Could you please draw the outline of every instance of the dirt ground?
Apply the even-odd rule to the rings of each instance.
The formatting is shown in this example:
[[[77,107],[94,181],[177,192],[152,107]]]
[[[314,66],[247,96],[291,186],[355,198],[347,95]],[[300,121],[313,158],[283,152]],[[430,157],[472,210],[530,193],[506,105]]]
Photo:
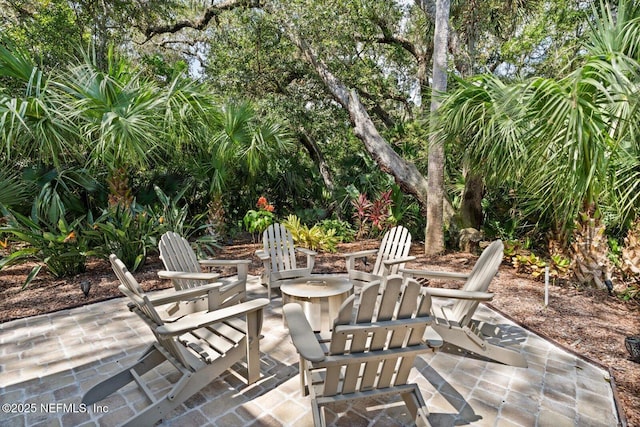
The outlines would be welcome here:
[[[490,287],[495,296],[490,305],[523,326],[561,345],[569,350],[610,369],[613,375],[618,398],[628,425],[640,427],[640,364],[631,360],[624,344],[625,336],[640,335],[640,303],[626,302],[603,291],[579,290],[569,286],[550,286],[549,305],[544,307],[544,284],[527,276],[518,274],[506,263]],[[0,272],[0,323],[16,319],[83,305],[120,296],[116,279],[109,267],[108,262],[103,260],[93,260],[88,263],[87,272],[66,280],[52,279],[43,271],[26,290],[21,291],[22,284],[32,265],[10,267]],[[416,244],[411,253],[419,258],[406,267],[464,271],[471,269],[477,257],[469,254],[455,253],[429,258],[421,255],[421,246]],[[344,253],[375,247],[378,241],[362,241],[355,243],[339,245],[337,254],[320,253],[316,259],[314,273],[333,272],[345,272]],[[259,275],[263,268],[254,254],[258,246],[254,244],[240,244],[224,247],[217,256],[228,259],[252,259],[250,274]],[[151,257],[139,272],[134,274],[147,290],[170,287],[168,282],[157,280],[156,272],[162,267],[157,257]],[[459,287],[461,283],[437,283],[433,280],[430,286]],[[82,283],[91,285],[89,296],[85,297],[80,288]]]

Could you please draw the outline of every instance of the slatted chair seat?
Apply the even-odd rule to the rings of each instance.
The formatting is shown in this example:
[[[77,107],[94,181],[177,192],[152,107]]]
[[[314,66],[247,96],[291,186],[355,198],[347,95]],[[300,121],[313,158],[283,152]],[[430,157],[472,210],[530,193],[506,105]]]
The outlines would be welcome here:
[[[295,246],[291,233],[287,230],[285,226],[279,223],[276,223],[269,226],[263,233],[263,249],[256,251],[256,255],[263,261],[264,271],[262,278],[262,282],[267,286],[268,299],[271,299],[271,290],[278,288],[287,280],[297,278],[309,276],[313,268],[315,261],[316,252],[308,249]],[[296,259],[296,252],[300,252],[306,256],[306,265],[303,267],[299,267]]]
[[[502,346],[493,341],[499,341],[497,335],[498,327],[476,321],[473,317],[480,302],[489,301],[493,298],[493,293],[488,292],[489,285],[497,274],[503,258],[504,245],[501,240],[496,240],[486,248],[476,262],[470,273],[434,271],[411,269],[400,269],[406,277],[419,277],[444,280],[465,280],[464,286],[460,289],[424,288],[434,298],[446,298],[455,300],[452,304],[440,306],[438,310],[433,312],[434,321],[431,327],[437,333],[436,337],[429,337],[434,346],[441,346],[442,342],[450,344],[489,359],[513,366],[520,367],[528,367],[527,362],[521,352],[516,348]],[[487,336],[484,331],[492,333]]]
[[[321,342],[313,332],[300,306],[294,303],[285,305],[284,310],[292,341],[300,356],[300,373],[302,394],[310,394],[314,426],[326,426],[323,407],[342,401],[367,398],[383,395],[401,395],[413,420],[418,424],[429,425],[427,408],[417,384],[407,384],[410,371],[418,354],[431,351],[422,338],[427,327],[431,322],[430,312],[431,300],[418,283],[410,279],[405,285],[401,276],[391,276],[384,287],[377,281],[367,285],[359,295],[352,295],[343,304],[336,320],[329,342]]]
[[[134,380],[150,403],[125,423],[126,426],[151,426],[168,415],[175,408],[238,362],[246,362],[246,381],[249,385],[260,378],[259,338],[262,325],[263,309],[270,302],[264,298],[246,302],[241,301],[221,307],[215,295],[219,295],[220,282],[180,291],[151,296],[147,295],[124,265],[114,254],[110,258],[113,269],[121,283],[119,288],[131,301],[128,307],[149,326],[157,340],[142,355],[136,363],[90,389],[83,397],[82,403],[89,406],[105,398]],[[169,391],[161,395],[153,394],[143,375],[168,360],[178,372],[179,377]],[[198,298],[208,300],[209,310],[197,311],[201,305]]]
[[[415,256],[409,256],[411,245],[411,235],[406,227],[400,226],[396,226],[384,234],[380,245],[378,249],[364,250],[346,254],[346,267],[349,278],[355,285],[364,285],[373,281],[380,280],[388,276],[398,274],[399,269],[404,267],[406,262],[415,260]],[[355,260],[369,257],[376,256],[371,271],[362,270],[357,268]]]

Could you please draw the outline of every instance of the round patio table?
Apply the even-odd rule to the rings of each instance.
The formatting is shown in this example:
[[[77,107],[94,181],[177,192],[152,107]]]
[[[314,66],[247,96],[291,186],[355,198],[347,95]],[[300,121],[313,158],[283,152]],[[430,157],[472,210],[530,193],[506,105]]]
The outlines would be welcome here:
[[[334,319],[337,317],[340,307],[343,302],[350,294],[354,286],[347,278],[341,277],[321,275],[310,276],[288,280],[284,283],[280,287],[283,298],[283,305],[290,302],[295,302],[300,304],[313,330],[317,332],[329,332],[332,328]]]

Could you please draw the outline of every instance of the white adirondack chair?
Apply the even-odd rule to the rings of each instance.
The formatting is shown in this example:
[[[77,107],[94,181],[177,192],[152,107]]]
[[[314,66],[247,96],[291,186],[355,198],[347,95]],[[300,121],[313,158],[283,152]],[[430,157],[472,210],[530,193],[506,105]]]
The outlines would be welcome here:
[[[429,425],[427,408],[418,386],[414,384],[407,384],[409,373],[418,354],[431,351],[421,338],[432,319],[429,315],[431,300],[416,281],[409,279],[404,286],[402,276],[389,277],[383,291],[379,281],[367,285],[360,294],[350,296],[343,304],[334,325],[330,341],[322,341],[312,330],[299,304],[291,303],[283,307],[292,340],[300,356],[301,389],[304,395],[310,394],[314,426],[326,426],[323,407],[333,403],[356,399],[371,398],[382,395],[401,396],[408,408],[412,418],[417,425]],[[354,314],[354,303],[358,310]]]
[[[398,274],[399,269],[404,267],[405,263],[416,259],[414,256],[409,256],[411,245],[411,235],[405,227],[401,226],[396,226],[384,234],[380,247],[377,249],[365,250],[346,254],[346,266],[349,278],[355,285],[361,285],[382,279],[390,275]],[[356,268],[356,259],[365,258],[376,254],[375,262],[371,271],[360,270]]]
[[[174,286],[177,290],[187,289],[214,282],[218,282],[235,286],[237,282],[241,282],[245,287],[248,275],[249,260],[224,260],[208,259],[198,260],[196,255],[188,241],[175,232],[165,232],[161,238],[159,245],[160,257],[166,269],[158,272],[159,278],[171,279]],[[215,267],[231,267],[236,269],[237,277],[220,278],[220,274],[216,272],[203,272],[202,268],[213,268]]]
[[[135,380],[141,391],[148,399],[151,404],[142,408],[123,425],[134,427],[154,425],[189,398],[235,364],[246,360],[247,371],[246,381],[249,385],[260,378],[259,340],[262,324],[264,307],[270,302],[264,298],[235,304],[221,308],[215,305],[216,298],[209,298],[209,310],[195,311],[198,304],[194,302],[215,293],[220,283],[205,285],[190,289],[167,292],[152,296],[146,294],[124,265],[114,254],[110,259],[114,271],[122,284],[118,288],[130,298],[129,309],[136,313],[150,328],[157,340],[141,356],[138,362],[91,388],[83,397],[82,402],[89,407]],[[177,371],[178,379],[168,391],[153,393],[142,375],[168,360]],[[134,408],[141,408],[137,402]]]
[[[478,259],[470,273],[417,270],[413,269],[402,269],[401,272],[406,276],[450,280],[466,280],[462,289],[424,288],[434,298],[450,298],[455,300],[454,304],[441,306],[439,313],[433,313],[434,318],[433,329],[443,341],[484,357],[509,365],[519,367],[527,367],[527,363],[524,357],[518,349],[499,345],[491,339],[500,337],[485,336],[485,332],[497,333],[500,329],[493,325],[482,324],[472,318],[480,302],[493,299],[493,293],[488,293],[488,288],[491,282],[496,275],[503,258],[503,244],[500,240],[496,240],[487,247]],[[432,341],[438,346],[442,344],[436,337]]]
[[[272,289],[277,288],[286,280],[296,278],[310,276],[315,262],[316,252],[305,248],[295,247],[291,234],[281,223],[276,223],[269,226],[263,233],[263,249],[256,251],[256,255],[263,261],[264,271],[262,278],[263,283],[267,285],[268,291],[268,298],[271,299],[271,293]],[[298,267],[296,259],[296,251],[306,255],[306,267]]]

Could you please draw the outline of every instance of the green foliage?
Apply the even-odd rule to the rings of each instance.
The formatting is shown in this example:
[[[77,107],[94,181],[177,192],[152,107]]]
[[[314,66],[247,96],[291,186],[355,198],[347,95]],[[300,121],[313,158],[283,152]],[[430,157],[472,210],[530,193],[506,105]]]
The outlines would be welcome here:
[[[27,203],[29,195],[29,184],[20,179],[19,175],[11,170],[9,165],[3,166],[5,165],[0,164],[0,206],[16,209],[18,207]]]
[[[88,35],[78,28],[79,23],[73,7],[66,0],[52,0],[33,2],[22,2],[23,6],[16,6],[20,18],[3,21],[3,36],[9,38],[17,45],[24,46],[29,49],[30,53],[44,68],[49,70],[59,67],[72,58],[77,46],[85,45],[88,40]],[[25,7],[33,10],[28,13],[20,13],[20,7]],[[11,7],[3,2],[4,13],[9,12]]]
[[[214,254],[216,250],[220,248],[217,235],[212,234],[212,230],[209,223],[203,223],[206,219],[207,214],[203,213],[192,216],[189,215],[189,205],[184,203],[181,207],[179,203],[188,188],[184,187],[175,197],[171,198],[166,195],[158,186],[154,186],[154,190],[160,202],[160,207],[147,207],[147,211],[153,216],[153,222],[158,224],[157,234],[161,235],[168,231],[173,231],[188,239],[193,235],[203,230],[207,230],[207,233],[199,236],[195,239],[194,249],[199,258],[205,258]]]
[[[199,259],[205,259],[210,257],[214,257],[217,251],[221,249],[219,242],[219,238],[217,235],[209,234],[204,234],[196,238],[192,246],[196,254]]]
[[[263,210],[248,210],[243,219],[243,223],[248,232],[260,234],[270,225],[274,222],[275,216],[272,212],[267,211]]]
[[[309,224],[317,222],[320,218],[326,218],[327,214],[327,210],[320,208],[314,207],[312,208],[300,209],[295,212],[295,215],[299,218],[301,222],[305,224]]]
[[[20,179],[16,174],[9,181],[16,186],[7,194],[14,194],[16,199],[4,202],[3,214],[7,219],[7,223],[0,231],[8,236],[7,241],[17,242],[16,249],[0,261],[0,269],[6,266],[31,261],[37,261],[45,264],[49,273],[56,277],[72,276],[85,270],[86,258],[91,255],[95,242],[92,233],[92,215],[79,197],[79,192],[95,189],[95,181],[91,179],[85,171],[72,168],[60,172],[56,169],[39,172],[33,169],[26,169]],[[33,194],[33,200],[29,216],[18,213],[16,209],[10,209],[6,206],[17,207],[26,196]],[[25,286],[35,278],[42,267],[37,264],[28,276]]]
[[[528,249],[530,242],[525,241],[524,243],[517,240],[509,240],[504,242],[504,257],[518,272],[531,275],[535,279],[540,279],[544,278],[545,268],[549,267],[549,278],[554,281],[566,279],[569,272],[569,268],[571,263],[570,259],[558,254],[551,255],[549,260],[545,260]]]
[[[621,1],[614,7],[604,1],[593,8],[587,43],[583,46],[568,73],[554,73],[552,77],[537,76],[524,81],[511,81],[487,74],[460,81],[445,99],[440,112],[442,131],[465,151],[469,165],[483,175],[491,194],[514,194],[514,200],[496,204],[502,209],[502,215],[490,215],[495,221],[490,223],[497,233],[510,237],[520,237],[528,231],[522,227],[534,227],[561,235],[561,241],[568,242],[576,225],[588,218],[605,213],[606,226],[619,227],[633,219],[640,211],[638,145],[638,114],[637,91],[640,75],[638,66],[640,41],[637,37],[640,11],[632,1]]]
[[[549,225],[541,222],[535,223],[536,216],[527,216],[523,211],[521,203],[523,201],[517,196],[517,191],[504,182],[503,185],[489,187],[486,192],[482,200],[482,207],[486,218],[483,224],[483,230],[486,236],[493,238],[498,238],[504,241],[531,238],[532,234],[542,234],[545,230],[549,228]]]
[[[561,278],[566,277],[569,271],[571,260],[559,254],[554,254],[556,255],[551,255],[551,260],[550,277],[556,277]]]
[[[623,252],[623,248],[620,242],[617,238],[610,236],[608,239],[609,250],[608,255],[609,260],[618,268],[622,267],[623,262],[622,259]]]
[[[100,186],[97,181],[87,169],[69,166],[65,168],[51,168],[45,167],[24,169],[23,176],[25,181],[36,188],[31,216],[46,219],[50,224],[57,223],[60,217],[74,218],[82,215],[90,209],[88,201],[90,195],[96,192]]]
[[[154,190],[161,205],[154,207],[150,206],[147,209],[154,219],[159,225],[159,233],[163,233],[167,231],[173,231],[187,238],[201,230],[207,228],[208,224],[203,224],[206,219],[206,213],[202,213],[194,215],[190,215],[189,206],[183,199],[183,195],[189,189],[185,187],[177,194],[173,197],[167,196],[160,187],[154,185]]]
[[[356,231],[353,228],[350,223],[342,220],[336,219],[324,219],[318,224],[326,233],[330,230],[334,230],[335,236],[341,242],[346,242],[344,243],[352,242],[355,238]]]
[[[273,213],[274,208],[273,205],[269,204],[265,197],[260,197],[256,205],[259,210],[248,210],[243,219],[243,223],[246,229],[253,234],[258,236],[259,239],[262,234],[275,220],[275,216]]]
[[[45,264],[49,273],[56,277],[69,277],[85,271],[86,259],[91,253],[90,249],[93,245],[93,238],[91,234],[91,221],[84,217],[79,218],[68,224],[62,215],[55,224],[50,224],[36,217],[31,218],[3,208],[2,213],[8,222],[0,228],[0,233],[7,235],[8,240],[19,243],[16,249],[0,260],[0,269],[9,266],[31,261],[37,261]],[[42,267],[38,265],[30,273],[23,287],[27,286],[36,276]]]
[[[512,258],[512,264],[515,269],[520,272],[524,272],[531,275],[533,278],[537,278],[544,274],[544,268],[546,267],[547,263],[543,260],[533,253],[525,254],[520,254],[516,253]]]
[[[295,244],[301,247],[328,252],[335,252],[338,244],[340,240],[334,228],[324,229],[321,225],[317,224],[310,228],[306,225],[302,224],[297,216],[293,215],[289,215],[282,223],[291,233]]]
[[[586,37],[585,25],[590,11],[586,4],[569,0],[559,0],[551,2],[526,2],[525,7],[530,9],[525,13],[527,17],[517,31],[509,37],[504,37],[498,58],[513,65],[514,74],[541,75],[552,76],[576,66],[580,58],[575,53]],[[509,19],[507,14],[502,19]]]
[[[94,237],[100,241],[100,245],[96,250],[104,257],[108,257],[112,253],[118,256],[133,273],[145,262],[148,253],[157,249],[158,240],[163,229],[156,216],[145,208],[134,203],[129,206],[119,205],[104,210],[101,216],[96,220],[93,232]]]
[[[625,290],[618,294],[619,298],[620,298],[625,301],[635,300],[640,299],[640,285],[634,284],[629,286],[628,285],[626,289]]]
[[[413,197],[404,194],[398,185],[394,184],[391,187],[391,196],[390,213],[388,221],[392,226],[401,225],[408,229],[413,237],[417,238],[424,235],[425,224],[423,216],[420,210],[420,206]]]

